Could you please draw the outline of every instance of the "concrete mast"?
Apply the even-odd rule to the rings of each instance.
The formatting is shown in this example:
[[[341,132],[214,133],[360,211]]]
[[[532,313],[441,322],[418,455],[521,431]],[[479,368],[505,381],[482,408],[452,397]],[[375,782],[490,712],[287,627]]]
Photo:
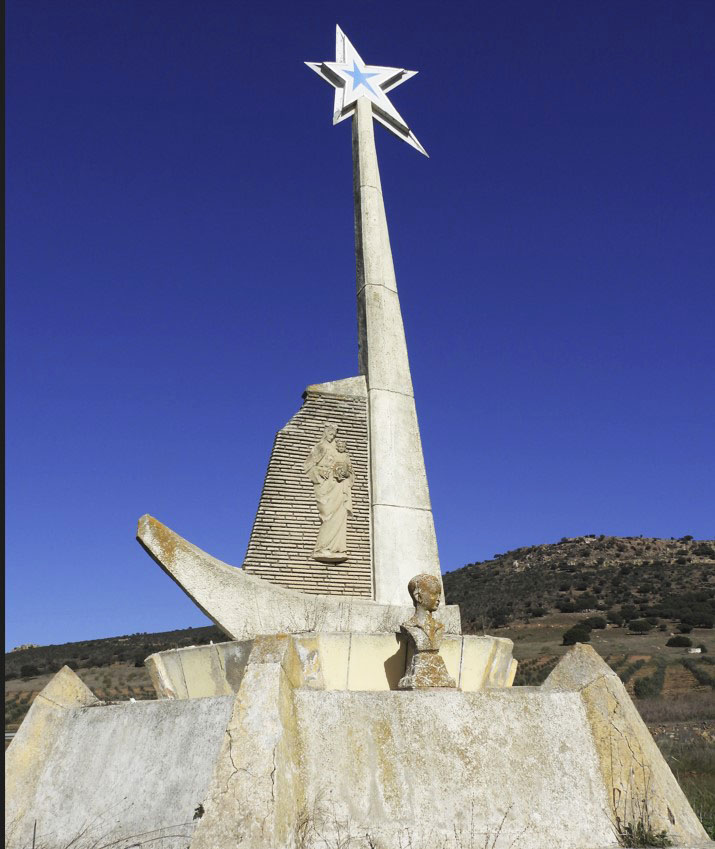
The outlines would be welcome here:
[[[369,99],[361,97],[357,100],[352,125],[359,352],[359,370],[366,378],[368,389],[371,522],[375,601],[387,604],[408,604],[407,582],[416,574],[424,572],[441,576],[435,532],[416,410],[405,336],[393,263],[375,146],[372,107]]]

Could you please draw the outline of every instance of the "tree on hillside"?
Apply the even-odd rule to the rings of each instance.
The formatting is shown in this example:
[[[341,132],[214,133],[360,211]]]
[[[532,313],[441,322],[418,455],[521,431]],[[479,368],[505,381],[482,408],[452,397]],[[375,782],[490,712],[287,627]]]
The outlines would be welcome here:
[[[586,627],[577,625],[569,629],[563,634],[562,645],[573,645],[577,643],[585,643],[590,642],[590,632]]]
[[[592,630],[602,630],[606,628],[607,623],[605,618],[598,616],[593,616],[582,620],[582,624],[586,626]]]
[[[651,623],[644,619],[638,619],[630,621],[628,626],[630,631],[634,633],[646,633],[650,631],[654,627]]]
[[[666,646],[671,647],[690,647],[693,645],[692,640],[688,637],[682,635],[678,635],[671,638],[666,642]]]

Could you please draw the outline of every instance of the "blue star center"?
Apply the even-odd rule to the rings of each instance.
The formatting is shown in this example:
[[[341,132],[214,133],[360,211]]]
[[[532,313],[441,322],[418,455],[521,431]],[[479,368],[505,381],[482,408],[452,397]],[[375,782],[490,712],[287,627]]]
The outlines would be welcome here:
[[[362,85],[375,96],[376,93],[370,84],[367,78],[378,76],[378,73],[367,73],[359,69],[355,61],[353,61],[353,71],[346,70],[345,73],[351,76],[353,81],[352,84],[353,92],[361,85]]]

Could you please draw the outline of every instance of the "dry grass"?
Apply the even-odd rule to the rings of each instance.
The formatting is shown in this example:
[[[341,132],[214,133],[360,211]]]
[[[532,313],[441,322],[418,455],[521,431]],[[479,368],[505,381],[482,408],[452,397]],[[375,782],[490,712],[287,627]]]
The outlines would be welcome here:
[[[659,698],[638,700],[636,704],[643,719],[649,725],[656,725],[666,723],[679,723],[710,722],[715,721],[715,698],[712,693],[702,692],[693,692],[675,699]]]
[[[706,720],[698,725],[674,725],[652,729],[656,740],[663,754],[711,839],[715,839],[715,740],[712,723]]]

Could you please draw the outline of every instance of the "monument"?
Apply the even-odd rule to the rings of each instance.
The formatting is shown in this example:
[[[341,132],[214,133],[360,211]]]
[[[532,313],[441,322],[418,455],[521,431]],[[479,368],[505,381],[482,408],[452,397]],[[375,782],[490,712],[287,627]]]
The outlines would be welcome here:
[[[516,667],[510,640],[462,635],[458,607],[443,605],[439,560],[376,155],[373,119],[420,152],[426,152],[386,95],[416,72],[366,64],[338,27],[336,61],[306,64],[335,88],[334,123],[352,118],[358,320],[358,375],[306,386],[303,406],[276,436],[242,570],[218,561],[148,515],[139,519],[138,540],[161,567],[227,635],[226,643],[156,653],[145,660],[158,695],[156,701],[103,703],[69,669],[63,668],[37,697],[6,754],[7,849],[130,849],[147,846],[169,849],[464,849],[600,849],[621,845],[639,824],[683,846],[707,845],[707,837],[617,676],[589,647],[577,645],[560,661],[542,687],[512,687]]]

